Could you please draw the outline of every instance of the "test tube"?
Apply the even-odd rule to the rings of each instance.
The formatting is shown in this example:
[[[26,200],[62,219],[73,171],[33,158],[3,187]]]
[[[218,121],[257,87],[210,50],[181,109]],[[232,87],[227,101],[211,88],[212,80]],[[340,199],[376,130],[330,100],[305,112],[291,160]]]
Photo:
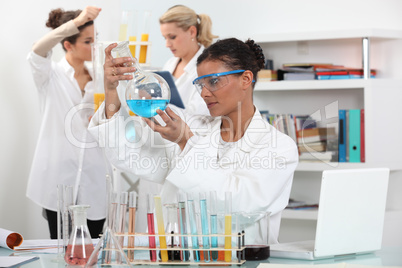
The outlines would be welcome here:
[[[210,247],[209,234],[210,236],[209,229],[208,217],[207,206],[207,202],[206,193],[202,191],[199,195],[200,201],[201,222],[201,227],[203,236],[202,238],[203,244],[203,248],[205,249],[209,249]],[[210,259],[210,252],[208,251],[204,251],[204,261],[209,263]]]
[[[195,210],[195,205],[193,195],[190,193],[188,193],[187,196],[188,209],[190,226],[192,237],[191,235],[192,241],[192,248],[195,249],[199,249],[199,245],[198,236],[197,226]],[[201,261],[200,260],[200,252],[194,249],[193,254],[193,258],[195,262]]]
[[[187,227],[186,208],[185,201],[185,197],[184,193],[180,193],[178,194],[179,206],[179,217],[180,233],[182,234],[181,239],[181,244],[182,248],[187,249],[188,247],[188,240],[187,233],[188,235]],[[181,251],[181,260],[184,261],[188,261],[189,259],[189,252],[187,251]]]
[[[64,254],[68,244],[70,234],[72,230],[72,217],[69,208],[72,205],[74,205],[73,194],[73,186],[61,184],[57,186],[58,202],[57,220],[58,244],[58,254]]]
[[[120,198],[120,203],[119,212],[120,210],[119,217],[119,221],[118,228],[117,232],[120,234],[124,234],[125,230],[125,222],[127,209],[128,197],[128,192],[122,192]],[[119,238],[119,242],[122,247],[123,247],[124,237],[125,236],[120,236]]]
[[[149,242],[149,248],[156,248],[155,235],[154,215],[153,210],[153,196],[152,194],[148,194],[147,203],[147,222],[148,226]],[[150,250],[150,259],[152,262],[156,262],[156,250]]]
[[[151,12],[149,11],[145,11],[144,13],[144,17],[143,32],[141,35],[141,42],[147,42],[149,39],[150,21]],[[142,45],[140,46],[139,63],[146,63],[147,50],[148,46],[146,45]]]
[[[118,193],[114,192],[112,194],[111,201],[112,199],[111,203],[109,217],[110,229],[116,232],[117,230],[116,225],[117,227],[116,221],[118,209],[119,200],[119,196]]]
[[[119,200],[119,196],[118,193],[114,192],[113,191],[110,195],[110,204],[108,217],[108,221],[110,229],[115,232],[117,231],[117,226],[116,221],[118,209]],[[112,254],[111,251],[106,251],[106,253],[104,257],[106,262],[106,263],[110,263],[112,258]],[[110,241],[108,240],[107,244],[107,248],[110,248]]]
[[[129,43],[129,48],[133,58],[137,57],[136,56],[136,45],[130,42],[136,42],[137,40],[137,21],[138,17],[137,13],[139,13],[135,10],[131,10],[128,17],[128,37],[130,44]]]
[[[155,214],[156,212],[157,225],[158,229],[159,239],[160,248],[163,249],[167,249],[167,245],[165,233],[165,229],[164,225],[162,208],[161,197],[159,196],[154,196]],[[161,250],[161,258],[162,262],[166,262],[168,261],[168,257],[167,250]]]
[[[133,191],[129,193],[129,218],[128,229],[128,233],[130,236],[128,238],[128,248],[134,249],[135,240],[135,237],[133,236],[135,233],[135,221],[136,207],[136,203],[137,193]],[[134,261],[134,250],[128,250],[128,257],[130,262]]]
[[[127,31],[128,25],[129,11],[122,11],[121,15],[121,19],[119,33],[118,41],[123,41],[127,40]]]
[[[218,233],[217,228],[217,195],[216,191],[211,191],[210,194],[210,218],[211,234],[216,234]],[[214,248],[218,248],[218,237],[216,236],[212,236],[211,239],[211,247]],[[215,251],[211,251],[211,256],[213,261],[217,261],[218,259],[218,251],[214,250]]]
[[[126,192],[122,192],[120,195],[119,215],[119,217],[117,229],[117,233],[118,233],[121,235],[118,237],[118,241],[121,247],[123,248],[124,244],[124,240],[125,224],[127,208],[128,197],[128,193]],[[115,258],[117,258],[117,262],[120,263],[121,261],[121,255],[120,255]]]
[[[224,248],[227,249],[231,249],[231,244],[232,224],[232,197],[231,192],[225,192],[225,241]],[[232,253],[230,250],[226,250],[228,251],[225,251],[225,262],[230,262],[231,260]]]

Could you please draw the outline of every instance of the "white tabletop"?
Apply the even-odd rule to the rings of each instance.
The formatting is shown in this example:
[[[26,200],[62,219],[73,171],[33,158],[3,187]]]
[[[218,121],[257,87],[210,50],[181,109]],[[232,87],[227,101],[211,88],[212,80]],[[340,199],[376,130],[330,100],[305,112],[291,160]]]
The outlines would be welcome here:
[[[261,262],[257,261],[248,261],[242,266],[246,268],[255,268],[261,263],[290,264],[301,264],[305,265],[316,264],[328,264],[341,262],[354,264],[376,266],[402,266],[402,247],[393,247],[391,248],[385,248],[374,253],[355,256],[340,257],[336,258],[322,260],[312,261],[295,260],[275,258],[270,258],[267,260]],[[56,254],[43,254],[23,252],[15,252],[11,250],[3,248],[0,248],[0,256],[10,256],[14,255],[19,256],[38,256],[40,259],[23,265],[22,268],[44,268],[57,267],[64,268],[65,264],[62,258],[58,259]],[[177,267],[179,266],[167,265],[163,265],[164,268],[171,267]],[[159,265],[146,265],[149,267]]]

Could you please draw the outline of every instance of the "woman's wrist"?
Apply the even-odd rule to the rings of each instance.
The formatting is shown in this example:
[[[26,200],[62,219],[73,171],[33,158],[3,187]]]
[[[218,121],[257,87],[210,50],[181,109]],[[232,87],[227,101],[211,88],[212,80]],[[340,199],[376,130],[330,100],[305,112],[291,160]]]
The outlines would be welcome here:
[[[73,19],[73,21],[77,28],[83,25],[84,24],[80,19],[79,21],[79,17],[76,17],[78,18]]]
[[[181,150],[183,151],[189,139],[193,136],[194,136],[194,135],[191,130],[189,130],[180,141],[178,144]]]
[[[113,117],[113,115],[119,111],[121,106],[121,103],[117,93],[117,90],[106,90],[105,95],[105,115],[107,119],[109,119]]]

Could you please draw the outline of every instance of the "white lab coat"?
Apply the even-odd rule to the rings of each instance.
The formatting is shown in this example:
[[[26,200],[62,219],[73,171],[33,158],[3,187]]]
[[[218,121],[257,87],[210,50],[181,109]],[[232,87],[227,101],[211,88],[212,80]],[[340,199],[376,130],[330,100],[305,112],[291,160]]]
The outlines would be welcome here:
[[[187,193],[207,192],[213,190],[217,191],[218,201],[218,208],[222,211],[226,191],[231,191],[233,200],[233,211],[270,211],[270,243],[277,243],[280,224],[281,213],[288,203],[294,172],[298,162],[298,154],[296,145],[292,139],[278,131],[262,118],[257,109],[244,135],[234,146],[218,159],[218,147],[220,135],[221,117],[204,116],[200,117],[181,115],[189,125],[195,135],[188,142],[182,152],[177,144],[162,139],[158,133],[154,133],[140,118],[130,118],[123,108],[112,119],[106,120],[104,114],[104,107],[101,107],[91,120],[89,127],[90,132],[96,134],[101,146],[106,146],[106,154],[109,160],[120,169],[129,171],[137,175],[141,178],[163,183],[161,194],[163,204],[177,202],[176,195],[179,190]],[[141,218],[146,215],[136,215]]]
[[[106,160],[102,151],[95,140],[88,132],[89,117],[94,113],[93,101],[94,85],[92,81],[86,84],[84,97],[74,76],[74,70],[64,57],[59,63],[51,61],[51,52],[44,58],[30,51],[28,58],[39,95],[40,107],[42,118],[38,140],[30,173],[27,189],[27,197],[45,209],[57,211],[57,184],[74,185],[74,192],[78,204],[87,204],[91,206],[87,215],[89,220],[99,220],[106,217],[106,171],[107,167]]]
[[[184,73],[178,78],[174,80],[179,93],[185,106],[185,110],[187,114],[210,115],[209,111],[203,99],[192,83],[194,79],[198,77],[196,66],[197,59],[204,50],[204,46],[201,44],[198,51],[184,68]],[[138,204],[137,211],[140,213],[145,213],[146,209],[146,195],[149,193],[160,193],[161,189],[161,185],[145,180],[140,180],[138,187]],[[180,58],[176,57],[172,57],[164,65],[163,69],[172,73],[174,72],[179,62]],[[146,219],[138,219],[136,224],[139,231],[144,232],[146,229]]]
[[[185,108],[187,114],[193,114],[210,115],[209,111],[204,101],[192,83],[194,79],[198,77],[196,66],[197,58],[200,56],[204,49],[204,45],[200,45],[200,47],[198,51],[184,68],[184,73],[178,78],[175,81],[176,86],[184,104]],[[180,58],[176,57],[173,57],[166,62],[163,69],[173,73],[177,66],[179,62]]]

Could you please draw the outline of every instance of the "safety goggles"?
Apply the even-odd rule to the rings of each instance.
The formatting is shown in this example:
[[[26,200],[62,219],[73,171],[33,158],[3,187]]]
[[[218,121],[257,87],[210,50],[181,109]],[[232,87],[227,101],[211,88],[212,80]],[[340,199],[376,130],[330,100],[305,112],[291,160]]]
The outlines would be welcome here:
[[[198,77],[193,82],[193,83],[200,94],[204,86],[207,89],[211,92],[213,92],[227,85],[229,82],[227,75],[236,74],[245,72],[245,70],[232,70],[232,71],[217,73],[210,74]]]

